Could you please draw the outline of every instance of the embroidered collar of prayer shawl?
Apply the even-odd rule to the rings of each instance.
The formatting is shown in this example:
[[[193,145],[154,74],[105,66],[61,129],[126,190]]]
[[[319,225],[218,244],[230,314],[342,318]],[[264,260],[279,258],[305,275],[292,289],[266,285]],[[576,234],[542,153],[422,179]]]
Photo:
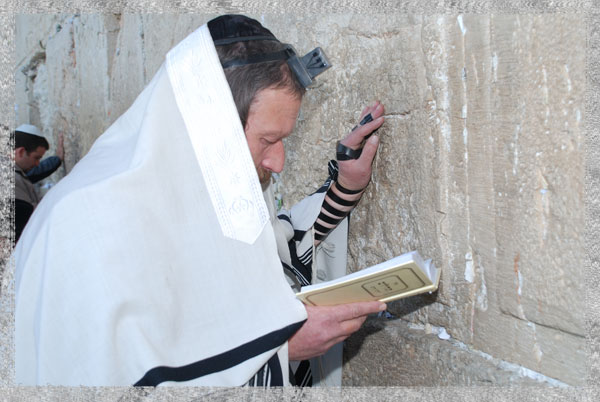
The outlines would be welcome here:
[[[207,26],[205,25],[186,38],[167,54],[167,69],[173,88],[179,109],[183,117],[214,208],[218,216],[220,227],[226,237],[252,244],[268,221],[268,213],[241,123],[237,115],[237,110]]]
[[[223,235],[219,227],[223,219],[230,220],[235,229],[237,216],[224,207],[214,212],[214,191],[221,191],[220,183],[230,184],[233,177],[219,176],[207,179],[198,165],[201,155],[220,154],[226,159],[249,152],[242,136],[231,140],[235,145],[212,138],[242,134],[236,107],[221,100],[231,97],[205,26],[191,35],[170,59],[171,68],[208,76],[207,89],[187,80],[187,75],[176,76],[204,101],[175,99],[173,79],[164,64],[130,108],[94,144],[86,156],[47,194],[36,209],[15,248],[15,352],[16,382],[28,385],[145,385],[168,384],[236,386],[246,383],[267,361],[287,381],[287,341],[306,319],[306,312],[285,280],[271,224],[265,224],[251,246]],[[253,185],[260,186],[248,159],[239,173],[252,171],[254,183],[239,185],[241,195],[259,205]],[[206,58],[215,69],[192,70]],[[247,226],[255,228],[262,222],[256,217]],[[205,153],[196,153],[199,143],[208,148]],[[190,110],[201,117],[190,120]],[[182,59],[181,69],[171,63]],[[240,184],[251,180],[241,175]],[[236,198],[226,194],[223,202]],[[181,110],[182,103],[192,109]]]

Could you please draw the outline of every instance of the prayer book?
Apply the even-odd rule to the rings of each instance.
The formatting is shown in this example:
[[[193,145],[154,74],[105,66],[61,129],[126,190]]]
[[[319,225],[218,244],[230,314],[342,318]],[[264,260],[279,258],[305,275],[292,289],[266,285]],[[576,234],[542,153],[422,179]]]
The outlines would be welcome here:
[[[416,250],[396,257],[382,263],[369,267],[334,280],[302,287],[300,292],[295,295],[306,305],[321,306],[334,305],[354,302],[378,300],[383,302],[387,302],[427,292],[432,293],[438,289],[440,274],[440,270],[435,267],[431,259],[423,260]]]

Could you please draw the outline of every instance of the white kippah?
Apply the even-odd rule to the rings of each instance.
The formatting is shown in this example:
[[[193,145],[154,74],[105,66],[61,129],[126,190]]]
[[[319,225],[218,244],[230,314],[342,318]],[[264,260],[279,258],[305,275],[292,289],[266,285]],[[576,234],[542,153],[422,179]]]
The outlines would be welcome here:
[[[17,127],[15,131],[18,131],[37,136],[44,137],[44,136],[41,132],[36,126],[28,124],[21,124],[21,125]]]

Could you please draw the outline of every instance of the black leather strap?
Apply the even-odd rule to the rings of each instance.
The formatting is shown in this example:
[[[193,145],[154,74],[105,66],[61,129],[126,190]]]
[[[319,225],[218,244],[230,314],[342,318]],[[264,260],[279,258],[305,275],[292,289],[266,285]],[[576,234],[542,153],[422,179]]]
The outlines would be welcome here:
[[[362,148],[355,150],[346,146],[339,141],[338,140],[336,148],[336,152],[337,160],[340,161],[350,160],[359,158],[362,152]]]

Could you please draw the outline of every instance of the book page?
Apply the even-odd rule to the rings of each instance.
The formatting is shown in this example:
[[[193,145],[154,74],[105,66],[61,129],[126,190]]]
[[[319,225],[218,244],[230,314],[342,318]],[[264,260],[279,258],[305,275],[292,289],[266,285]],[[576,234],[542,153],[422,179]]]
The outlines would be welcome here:
[[[404,264],[415,260],[415,254],[419,260],[422,261],[417,251],[412,251],[378,264],[355,272],[333,280],[325,282],[302,287],[302,292],[318,289],[330,286],[367,275],[373,273]],[[428,273],[425,274],[429,277]]]

